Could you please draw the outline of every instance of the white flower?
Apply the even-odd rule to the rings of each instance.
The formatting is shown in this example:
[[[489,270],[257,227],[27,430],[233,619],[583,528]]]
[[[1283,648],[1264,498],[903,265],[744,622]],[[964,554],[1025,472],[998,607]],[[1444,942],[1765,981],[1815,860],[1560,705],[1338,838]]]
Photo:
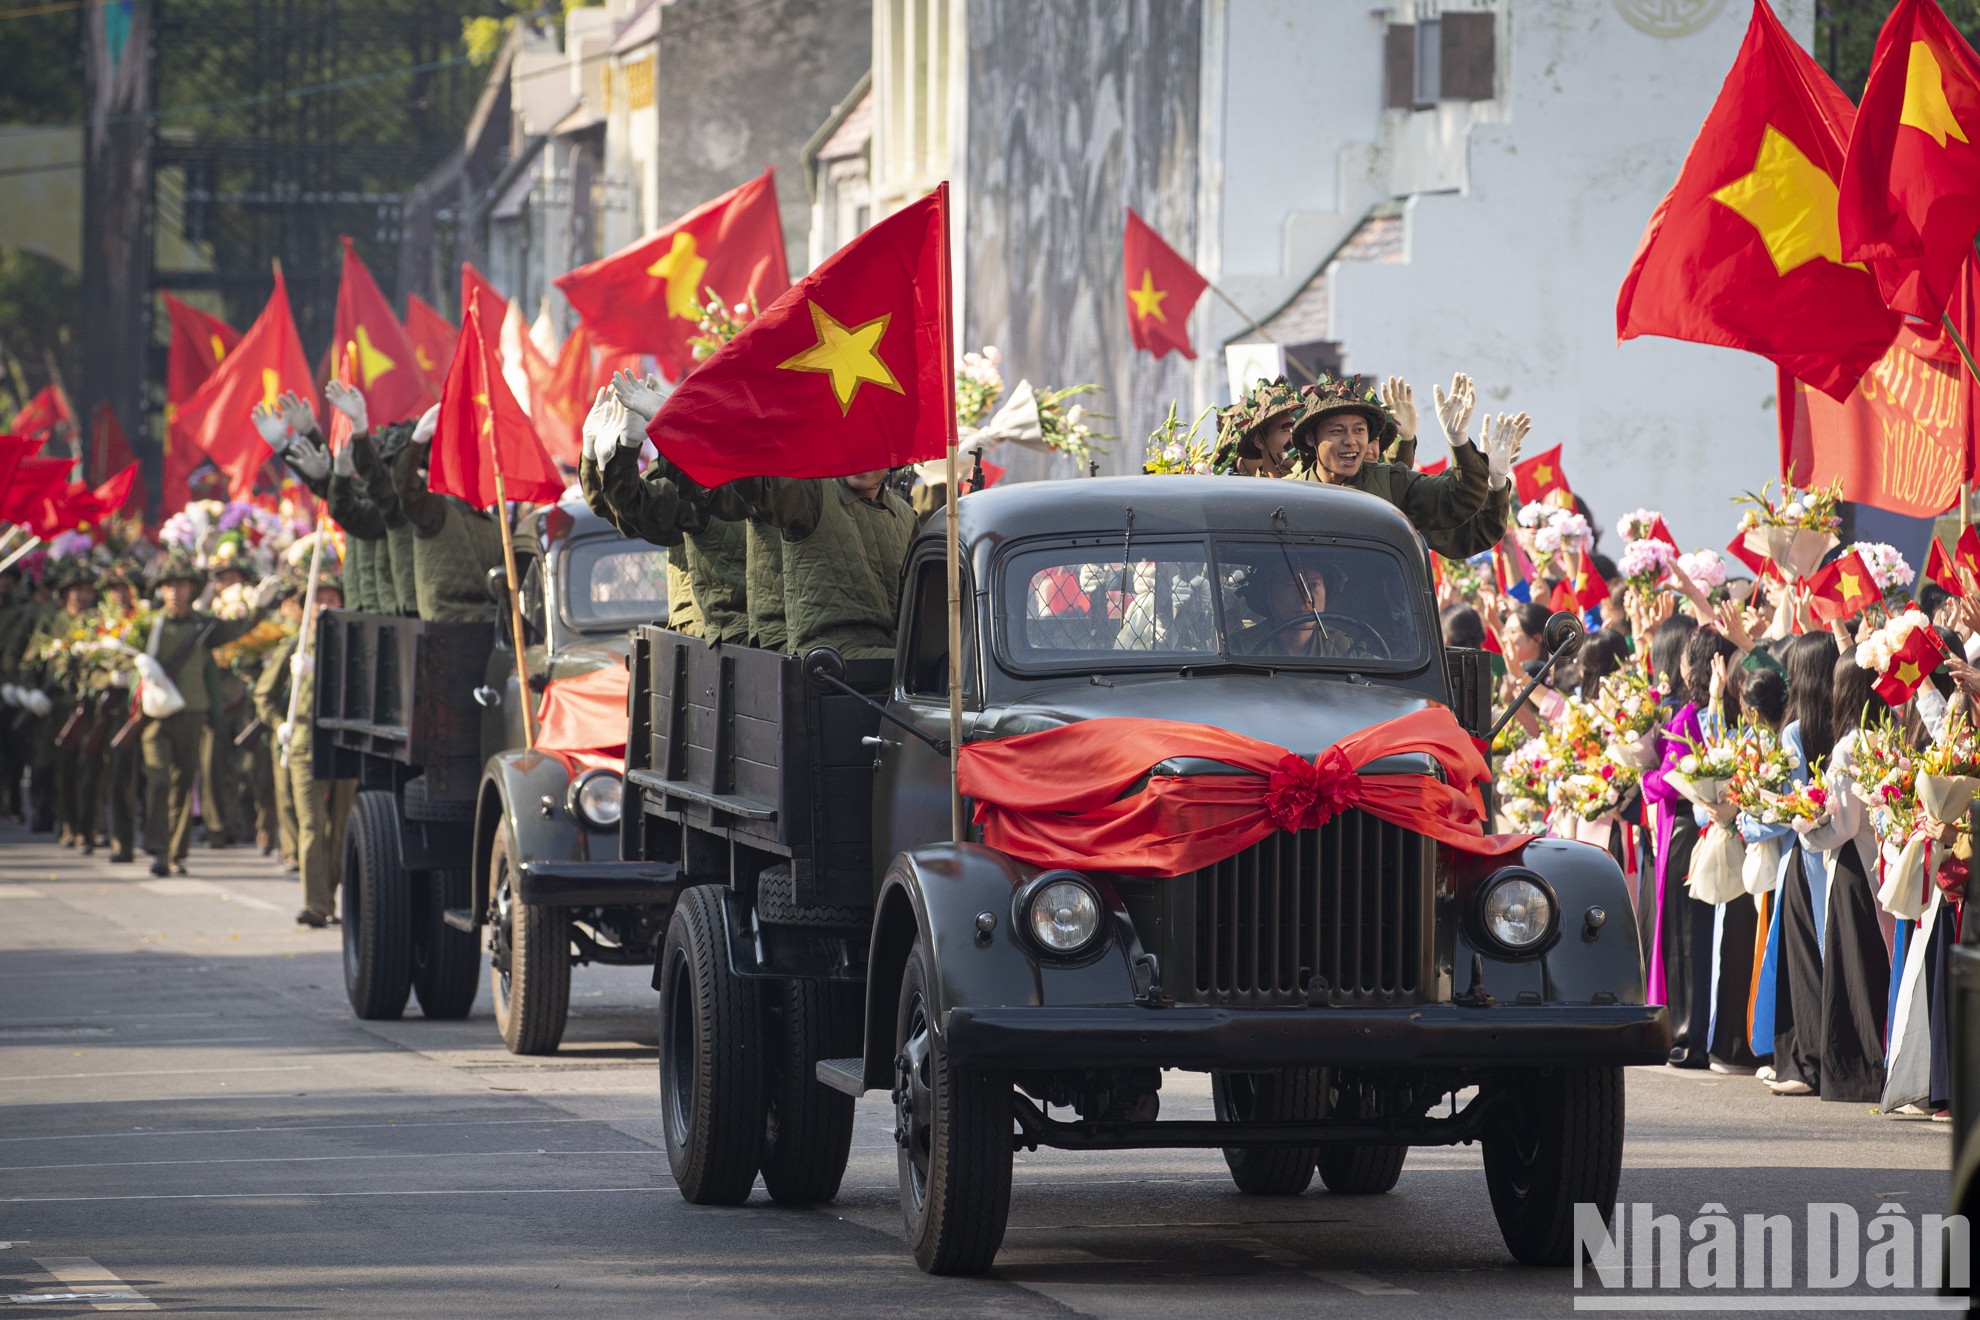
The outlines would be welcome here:
[[[1723,586],[1728,578],[1725,565],[1719,553],[1710,549],[1702,549],[1691,554],[1679,555],[1678,564],[1689,577],[1701,587],[1707,590]]]
[[[1805,506],[1798,500],[1789,503],[1782,511],[1783,517],[1789,520],[1797,520],[1804,516],[1806,512]]]
[[[1682,758],[1679,764],[1680,771],[1687,775],[1697,775],[1699,768],[1699,758],[1694,754],[1689,754]]]

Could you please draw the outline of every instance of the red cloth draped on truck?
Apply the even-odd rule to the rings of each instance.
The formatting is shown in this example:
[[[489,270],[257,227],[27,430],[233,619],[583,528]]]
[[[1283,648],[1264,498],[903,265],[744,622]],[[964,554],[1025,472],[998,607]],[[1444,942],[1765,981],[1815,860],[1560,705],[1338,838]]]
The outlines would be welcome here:
[[[627,721],[628,672],[624,666],[616,664],[577,676],[552,680],[545,685],[538,716],[537,750],[563,754],[583,768],[602,767],[623,772]]]
[[[1276,830],[1315,829],[1340,812],[1354,807],[1474,855],[1501,856],[1522,848],[1533,835],[1488,835],[1479,789],[1491,772],[1474,739],[1439,705],[1349,734],[1309,762],[1283,748],[1233,732],[1204,725],[1140,718],[1095,718],[1035,733],[968,744],[961,751],[960,791],[974,800],[985,844],[1038,865],[1152,876],[1184,875],[1233,856]],[[1245,773],[1151,776],[1141,792],[1122,796],[1155,766],[1171,758],[1207,758]],[[1444,781],[1427,774],[1360,774],[1364,767],[1387,756],[1427,754],[1443,769]]]

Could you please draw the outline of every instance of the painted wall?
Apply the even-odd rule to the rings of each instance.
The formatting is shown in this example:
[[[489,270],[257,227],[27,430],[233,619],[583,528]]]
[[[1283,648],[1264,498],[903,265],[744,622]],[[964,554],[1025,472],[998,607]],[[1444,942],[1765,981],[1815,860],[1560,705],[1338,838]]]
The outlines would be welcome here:
[[[766,164],[775,167],[788,262],[794,275],[807,269],[810,205],[798,154],[817,127],[868,69],[871,50],[871,0],[760,0],[746,4],[725,0],[675,0],[661,16],[655,109],[657,181],[655,224],[663,223],[760,173]]]
[[[1190,398],[1190,364],[1173,354],[1159,362],[1131,348],[1122,294],[1121,245],[1125,206],[1131,205],[1185,254],[1196,239],[1200,0],[1091,0],[1075,5],[1039,5],[1033,0],[970,0],[964,344],[1000,346],[1007,383],[1026,376],[1043,389],[1095,380],[1107,390],[1092,407],[1115,418],[1098,426],[1121,436],[1101,459],[1102,472],[1139,471],[1145,439],[1172,400]],[[1073,473],[1067,460],[1007,451],[999,456],[1017,479]]]
[[[1472,128],[1463,191],[1414,197],[1408,212],[1407,262],[1393,265],[1337,263],[1333,271],[1332,335],[1346,343],[1348,370],[1407,375],[1421,395],[1462,368],[1480,381],[1482,407],[1528,410],[1536,420],[1528,451],[1563,441],[1565,470],[1607,530],[1602,549],[1619,552],[1614,520],[1640,504],[1662,509],[1684,546],[1723,546],[1735,521],[1728,498],[1777,474],[1773,367],[1760,357],[1655,338],[1615,344],[1615,295],[1653,208],[1671,184],[1739,46],[1749,16],[1746,5],[1677,5],[1704,18],[1697,30],[1659,36],[1626,19],[1624,12],[1659,8],[1632,0],[1514,0],[1500,26],[1506,121]],[[1812,0],[1785,0],[1776,7],[1787,27],[1805,42],[1812,31]],[[1441,456],[1434,420],[1427,414],[1426,461]]]

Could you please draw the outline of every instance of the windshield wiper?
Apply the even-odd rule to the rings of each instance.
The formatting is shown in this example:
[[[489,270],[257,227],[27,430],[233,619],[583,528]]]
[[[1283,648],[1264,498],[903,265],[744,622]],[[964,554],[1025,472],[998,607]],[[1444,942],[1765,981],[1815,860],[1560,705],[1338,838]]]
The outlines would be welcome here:
[[[1274,678],[1279,670],[1270,666],[1252,663],[1230,661],[1207,664],[1181,666],[1179,676],[1188,677],[1215,674],[1251,674]]]

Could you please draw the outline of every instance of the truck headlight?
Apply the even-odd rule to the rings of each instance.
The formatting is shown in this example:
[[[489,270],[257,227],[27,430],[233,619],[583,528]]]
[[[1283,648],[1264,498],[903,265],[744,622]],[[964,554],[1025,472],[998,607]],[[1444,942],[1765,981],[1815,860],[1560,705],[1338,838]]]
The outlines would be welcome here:
[[[608,769],[594,768],[582,774],[574,781],[570,793],[570,808],[586,823],[599,828],[614,828],[620,823],[623,807],[623,780],[618,774]]]
[[[1508,868],[1488,878],[1482,886],[1477,905],[1478,923],[1487,939],[1508,954],[1523,955],[1538,953],[1552,938],[1556,932],[1558,905],[1550,886],[1538,874],[1524,868]]]
[[[1044,871],[1020,892],[1018,899],[1018,923],[1042,950],[1064,957],[1088,951],[1100,937],[1105,911],[1098,893],[1083,876],[1069,870]]]

